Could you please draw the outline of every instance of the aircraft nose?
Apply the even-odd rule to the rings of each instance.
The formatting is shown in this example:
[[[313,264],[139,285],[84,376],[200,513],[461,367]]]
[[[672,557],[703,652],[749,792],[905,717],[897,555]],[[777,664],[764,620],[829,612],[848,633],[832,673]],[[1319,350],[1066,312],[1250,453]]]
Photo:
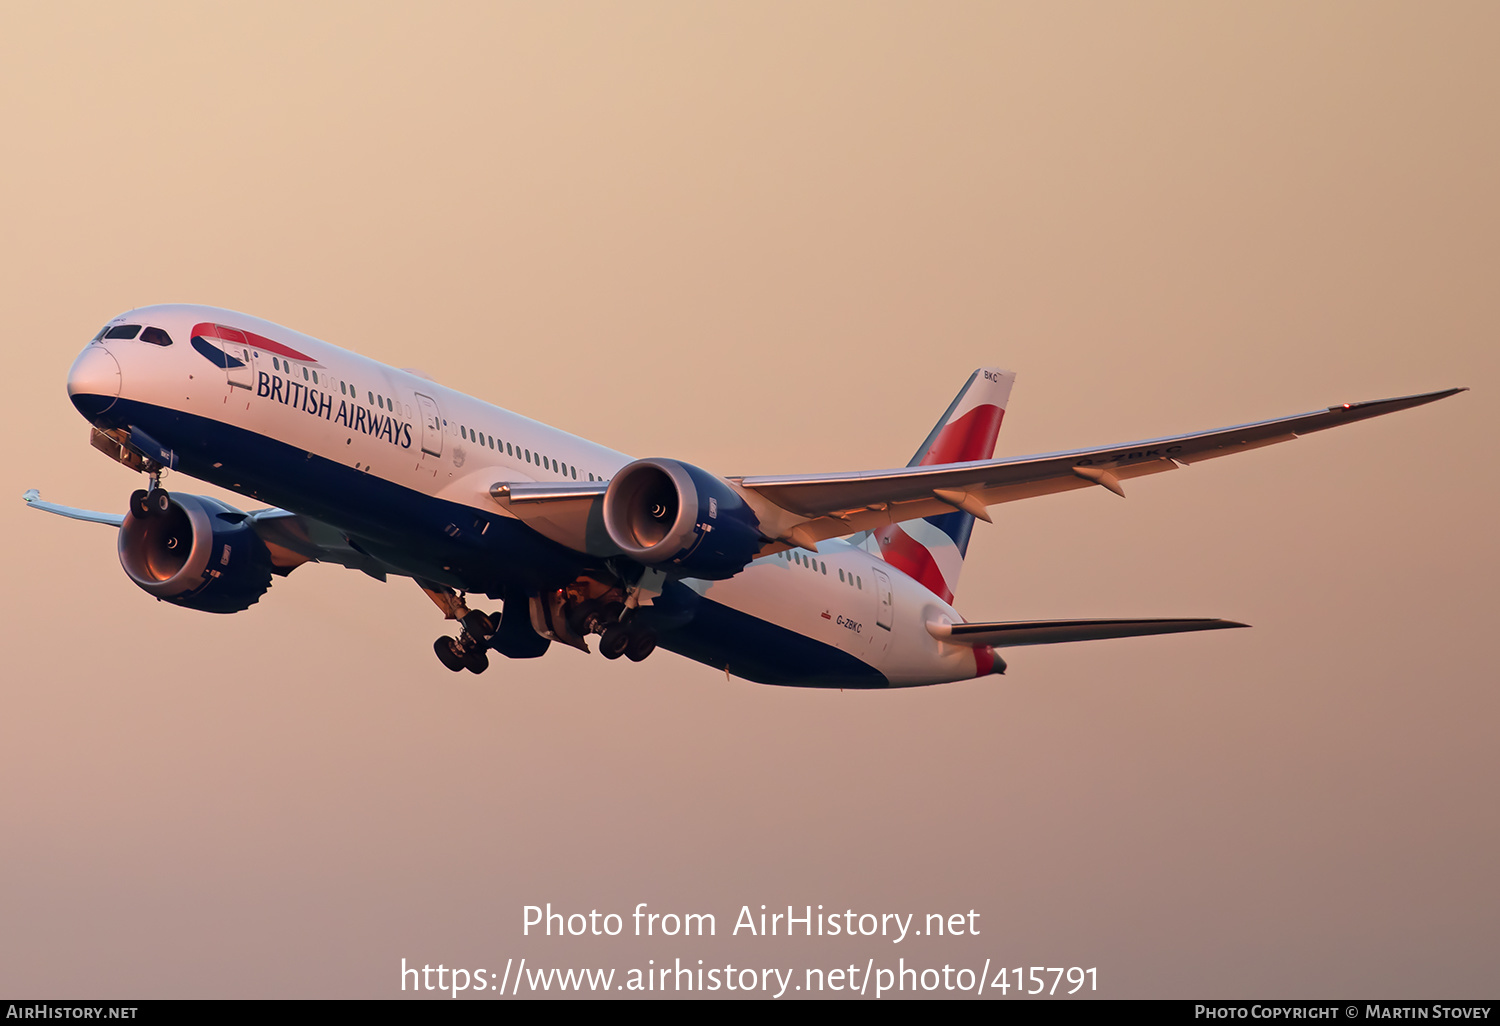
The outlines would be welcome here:
[[[88,419],[107,411],[115,402],[121,390],[121,375],[119,363],[113,354],[103,345],[91,344],[75,360],[69,372],[67,384],[68,393],[76,408]]]

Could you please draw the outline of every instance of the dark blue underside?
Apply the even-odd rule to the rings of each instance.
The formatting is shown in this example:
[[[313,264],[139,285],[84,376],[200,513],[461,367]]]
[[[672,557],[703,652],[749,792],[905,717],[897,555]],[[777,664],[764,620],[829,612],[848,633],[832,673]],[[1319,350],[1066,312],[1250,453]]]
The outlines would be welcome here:
[[[267,437],[207,418],[129,400],[80,395],[72,397],[80,412],[102,430],[136,427],[172,450],[183,473],[260,501],[323,521],[343,531],[357,547],[405,573],[497,598],[510,590],[541,591],[566,585],[584,573],[609,574],[599,561],[546,539],[516,520],[435,498]],[[647,615],[666,649],[754,682],[791,686],[883,689],[889,684],[881,673],[848,653],[698,596],[681,584],[671,587],[660,608]]]

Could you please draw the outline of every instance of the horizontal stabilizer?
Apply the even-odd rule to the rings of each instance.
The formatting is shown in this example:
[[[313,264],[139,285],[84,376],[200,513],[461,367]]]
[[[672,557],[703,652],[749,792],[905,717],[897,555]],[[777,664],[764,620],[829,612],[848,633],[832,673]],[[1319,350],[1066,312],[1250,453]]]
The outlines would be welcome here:
[[[1052,620],[952,624],[929,622],[926,629],[936,638],[965,646],[1012,647],[1247,627],[1247,624],[1215,618],[1114,619]]]

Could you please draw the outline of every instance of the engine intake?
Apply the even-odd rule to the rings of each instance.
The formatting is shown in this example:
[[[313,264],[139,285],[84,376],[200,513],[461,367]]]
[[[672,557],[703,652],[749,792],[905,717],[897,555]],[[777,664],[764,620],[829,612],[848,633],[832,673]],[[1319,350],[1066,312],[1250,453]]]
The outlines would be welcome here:
[[[763,544],[758,518],[728,483],[693,465],[670,459],[640,459],[616,473],[604,496],[603,523],[613,543],[636,561],[664,569],[671,568],[677,575],[719,580],[734,576],[752,560]]]
[[[244,513],[214,499],[202,496],[173,493],[167,511],[141,517],[129,511],[118,533],[118,551],[122,566],[132,582],[159,599],[188,608],[217,613],[240,612],[256,602],[271,585],[271,561],[269,551],[254,531]]]

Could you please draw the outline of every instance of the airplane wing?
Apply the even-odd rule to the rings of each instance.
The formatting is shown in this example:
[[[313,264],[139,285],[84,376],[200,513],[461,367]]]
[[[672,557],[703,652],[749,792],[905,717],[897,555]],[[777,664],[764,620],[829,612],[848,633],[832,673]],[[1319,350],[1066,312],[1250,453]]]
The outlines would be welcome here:
[[[278,572],[284,573],[305,562],[313,561],[337,563],[384,581],[389,573],[402,574],[399,570],[368,554],[335,528],[320,521],[277,508],[269,508],[247,514],[249,523],[270,551],[273,565]],[[86,510],[41,500],[38,489],[32,488],[23,493],[23,499],[32,508],[77,520],[105,524],[118,528],[124,523],[125,515]]]
[[[1097,485],[1124,496],[1123,481],[1230,454],[1290,440],[1306,434],[1422,405],[1468,390],[1455,388],[1415,395],[1334,406],[1304,414],[1201,432],[1109,446],[1008,459],[817,475],[727,477],[757,513],[768,544],[762,554],[794,546],[816,549],[816,542],[960,509],[988,522],[989,505]],[[489,491],[491,500],[554,541],[601,557],[620,554],[603,527],[601,512],[607,481],[586,483],[496,482]]]
[[[1214,618],[1157,619],[1102,619],[1027,621],[951,624],[934,621],[926,625],[930,634],[939,640],[967,646],[1011,647],[1248,627],[1248,624]]]
[[[1309,433],[1423,405],[1468,389],[1453,388],[1423,394],[1335,406],[1299,415],[1214,430],[1117,445],[1009,459],[824,475],[758,476],[730,479],[746,492],[765,500],[794,517],[783,534],[800,545],[960,509],[989,521],[985,506],[1090,486],[1101,486],[1123,497],[1123,481],[1230,454],[1290,440]]]
[[[30,507],[62,516],[83,521],[108,524],[117,528],[123,524],[124,515],[85,510],[53,503],[41,499],[37,488],[27,489],[22,498]]]

